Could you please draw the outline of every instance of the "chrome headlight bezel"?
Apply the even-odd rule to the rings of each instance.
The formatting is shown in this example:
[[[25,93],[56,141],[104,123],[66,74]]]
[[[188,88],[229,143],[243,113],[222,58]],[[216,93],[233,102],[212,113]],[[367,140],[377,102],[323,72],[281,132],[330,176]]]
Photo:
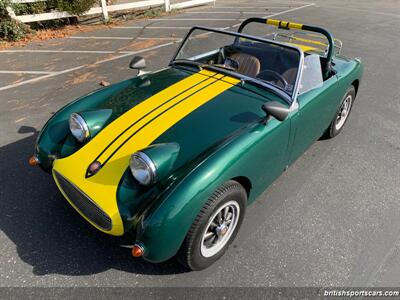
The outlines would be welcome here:
[[[142,185],[148,186],[154,184],[157,180],[157,169],[155,164],[151,158],[143,152],[137,152],[132,154],[130,159],[129,166],[132,174],[135,179]],[[138,169],[138,165],[142,165],[142,168]],[[142,175],[147,175],[145,177]]]
[[[70,116],[69,121],[69,126],[71,134],[80,142],[84,142],[85,141],[90,137],[90,133],[88,125],[84,119],[80,114],[76,113],[72,113]]]

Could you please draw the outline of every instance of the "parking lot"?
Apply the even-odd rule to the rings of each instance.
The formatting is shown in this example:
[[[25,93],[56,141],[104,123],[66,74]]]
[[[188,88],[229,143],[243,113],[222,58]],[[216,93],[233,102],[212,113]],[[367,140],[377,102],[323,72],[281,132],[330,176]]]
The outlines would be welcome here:
[[[312,2],[265,0],[217,0],[215,5],[196,7],[168,16],[136,21],[128,21],[113,27],[78,33],[62,39],[34,42],[26,46],[0,50],[0,180],[1,184],[0,197],[0,286],[320,286],[400,286],[400,127],[399,49],[400,7],[397,1],[329,1],[317,0]],[[222,259],[205,271],[187,273],[173,260],[156,265],[132,258],[129,251],[119,247],[118,240],[98,232],[82,219],[60,195],[51,177],[26,163],[32,153],[37,133],[52,114],[68,102],[99,87],[101,80],[113,83],[136,75],[127,65],[134,54],[145,57],[149,70],[156,70],[167,65],[181,39],[191,26],[200,25],[235,30],[243,19],[254,16],[267,17],[324,26],[343,42],[342,54],[351,57],[360,57],[365,65],[365,72],[351,117],[342,133],[336,139],[318,141],[248,209],[244,223],[236,240]]]

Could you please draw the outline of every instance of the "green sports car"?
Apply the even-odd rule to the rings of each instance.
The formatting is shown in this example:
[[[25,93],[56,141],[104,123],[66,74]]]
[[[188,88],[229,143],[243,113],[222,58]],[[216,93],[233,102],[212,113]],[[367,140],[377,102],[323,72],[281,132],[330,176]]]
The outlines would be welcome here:
[[[145,62],[142,57],[134,57],[129,67],[139,70],[138,76],[98,90],[70,103],[57,112],[46,124],[39,135],[34,153],[29,162],[52,174],[57,185],[63,195],[82,217],[99,230],[112,235],[127,237],[133,256],[153,262],[162,262],[176,255],[187,268],[194,270],[206,268],[221,257],[235,237],[241,225],[246,209],[268,186],[316,140],[323,136],[334,137],[341,131],[348,117],[358,90],[363,69],[360,59],[349,59],[339,55],[341,43],[323,28],[277,20],[258,18],[251,18],[244,21],[236,32],[194,26],[183,40],[168,67],[155,72],[144,72]],[[248,24],[271,25],[281,32],[257,36],[242,33]]]

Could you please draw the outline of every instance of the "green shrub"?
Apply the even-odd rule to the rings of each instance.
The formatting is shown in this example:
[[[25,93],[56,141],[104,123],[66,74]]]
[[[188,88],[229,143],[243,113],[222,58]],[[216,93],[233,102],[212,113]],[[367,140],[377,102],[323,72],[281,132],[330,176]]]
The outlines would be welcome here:
[[[25,37],[27,33],[32,32],[29,26],[12,19],[7,11],[7,7],[12,7],[16,15],[33,14],[37,14],[47,12],[56,9],[59,11],[64,11],[68,12],[72,15],[80,15],[89,10],[99,0],[51,0],[33,3],[13,3],[9,0],[0,0],[0,40],[13,41],[19,40]],[[40,22],[32,24],[33,28],[42,28],[58,26],[60,24],[65,24],[65,20],[54,20],[52,21]]]
[[[32,30],[26,25],[20,22],[13,20],[2,20],[0,23],[0,39],[6,40],[9,41],[17,41],[23,39],[26,35],[28,33]]]
[[[163,11],[162,9],[158,8],[154,8],[152,9],[146,9],[143,14],[144,17],[157,17],[161,15]]]
[[[98,2],[98,0],[52,0],[54,7],[59,11],[66,11],[73,15],[80,15],[89,10],[94,4]]]
[[[23,3],[14,3],[13,5],[13,9],[16,15],[33,14],[38,14],[46,12],[49,8],[47,1],[41,1],[43,2]]]
[[[12,41],[16,41],[25,38],[26,34],[30,32],[30,28],[26,25],[11,18],[7,10],[7,7],[14,7],[10,0],[0,0],[0,40]]]
[[[0,0],[0,21],[7,19],[9,19],[9,15],[6,9],[7,7],[11,5],[11,2],[8,0]]]
[[[17,15],[26,14],[34,14],[43,13],[55,9],[59,11],[66,11],[73,15],[80,15],[87,11],[96,3],[98,3],[98,0],[48,0],[46,1],[29,3],[25,3],[13,4],[13,8]],[[9,0],[0,0],[0,2],[8,2],[9,6]]]

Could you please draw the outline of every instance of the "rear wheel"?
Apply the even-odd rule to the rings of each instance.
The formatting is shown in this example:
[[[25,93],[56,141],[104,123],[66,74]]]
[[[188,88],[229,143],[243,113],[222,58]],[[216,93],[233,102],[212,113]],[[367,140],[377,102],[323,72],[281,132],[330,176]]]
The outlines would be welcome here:
[[[186,237],[178,254],[178,260],[186,267],[192,270],[200,270],[208,267],[220,258],[225,252],[235,237],[241,225],[245,213],[247,198],[247,194],[244,188],[238,182],[230,180],[225,183],[214,192],[203,207],[193,223]]]
[[[326,139],[327,138],[332,138],[339,134],[343,128],[347,120],[352,108],[355,97],[355,90],[354,86],[350,86],[345,95],[342,101],[339,109],[335,115],[330,125],[325,134]]]

